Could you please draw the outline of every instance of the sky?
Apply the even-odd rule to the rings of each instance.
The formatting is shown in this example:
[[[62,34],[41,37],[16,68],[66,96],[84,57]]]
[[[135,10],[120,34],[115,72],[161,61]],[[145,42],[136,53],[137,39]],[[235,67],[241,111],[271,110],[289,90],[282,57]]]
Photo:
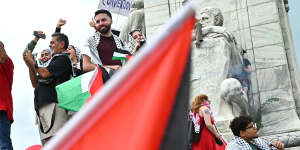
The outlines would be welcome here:
[[[5,48],[8,54],[12,59],[15,65],[13,89],[12,91],[14,106],[14,122],[11,129],[11,136],[14,149],[21,150],[36,144],[40,144],[38,129],[35,124],[35,114],[33,104],[34,95],[29,78],[28,70],[22,59],[22,53],[27,43],[34,38],[32,34],[34,30],[43,30],[47,36],[47,40],[40,40],[35,49],[36,53],[44,48],[48,48],[50,36],[54,31],[57,21],[61,18],[67,20],[67,24],[62,27],[62,32],[69,36],[70,43],[81,48],[88,36],[90,36],[94,31],[88,24],[97,8],[99,0],[15,0],[2,0],[0,3],[0,39],[5,44]],[[290,0],[291,9],[289,13],[290,17],[292,30],[294,38],[294,42],[296,47],[298,60],[300,60],[300,8],[299,10],[300,0]],[[124,17],[114,17],[117,15],[113,15],[114,25],[113,23],[113,28],[120,29],[120,25],[124,19]]]
[[[295,49],[296,49],[296,54],[298,62],[298,66],[299,66],[300,54],[300,0],[289,0],[290,6],[290,10],[289,14],[290,18],[291,28],[293,36]]]

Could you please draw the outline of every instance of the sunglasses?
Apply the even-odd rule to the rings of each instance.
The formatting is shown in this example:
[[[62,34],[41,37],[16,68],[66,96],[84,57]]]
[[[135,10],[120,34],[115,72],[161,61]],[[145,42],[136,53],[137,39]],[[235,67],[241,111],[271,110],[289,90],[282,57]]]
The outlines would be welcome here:
[[[253,123],[253,124],[246,128],[247,129],[253,128],[257,129],[257,127],[256,123]]]

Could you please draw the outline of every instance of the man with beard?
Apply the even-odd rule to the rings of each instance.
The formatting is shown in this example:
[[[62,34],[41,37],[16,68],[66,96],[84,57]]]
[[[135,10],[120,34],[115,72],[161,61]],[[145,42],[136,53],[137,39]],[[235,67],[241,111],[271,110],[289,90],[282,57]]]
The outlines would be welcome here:
[[[96,65],[100,65],[109,70],[117,70],[121,68],[122,64],[123,63],[119,60],[112,60],[113,53],[117,50],[125,50],[124,45],[120,38],[112,33],[111,28],[112,20],[112,16],[110,12],[106,10],[100,9],[102,10],[97,10],[94,17],[95,23],[95,27],[96,31],[93,36],[89,37],[86,45],[88,48],[82,50],[83,58],[83,72],[87,72],[91,71],[95,69]]]

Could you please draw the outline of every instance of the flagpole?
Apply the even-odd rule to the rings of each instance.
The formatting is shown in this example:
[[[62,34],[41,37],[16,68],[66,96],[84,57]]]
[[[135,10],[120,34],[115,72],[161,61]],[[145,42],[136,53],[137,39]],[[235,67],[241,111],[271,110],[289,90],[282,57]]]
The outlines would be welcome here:
[[[186,3],[186,4],[181,11],[177,13],[175,17],[170,20],[168,24],[164,25],[162,28],[162,32],[158,35],[151,41],[144,46],[136,55],[132,57],[130,61],[110,79],[100,91],[96,93],[92,100],[87,104],[85,108],[80,111],[74,116],[73,116],[71,120],[67,122],[64,126],[45,146],[43,150],[69,149],[81,136],[77,136],[73,137],[73,135],[83,135],[93,124],[97,119],[95,116],[99,116],[106,110],[104,109],[100,111],[96,109],[104,102],[102,100],[106,98],[110,94],[111,94],[116,87],[122,82],[128,78],[131,73],[135,70],[144,59],[154,52],[154,48],[158,46],[165,38],[178,28],[180,27],[181,23],[188,19],[190,17],[195,15],[195,6],[191,3]],[[162,53],[168,49],[163,49],[158,52]],[[80,127],[80,130],[76,130],[76,129]],[[88,119],[90,121],[85,121]]]

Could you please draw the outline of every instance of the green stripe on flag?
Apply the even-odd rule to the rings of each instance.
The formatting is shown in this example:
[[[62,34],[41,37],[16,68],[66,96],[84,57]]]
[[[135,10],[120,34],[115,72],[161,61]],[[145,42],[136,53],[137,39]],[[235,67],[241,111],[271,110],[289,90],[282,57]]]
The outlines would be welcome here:
[[[113,55],[112,60],[123,60],[127,61],[127,57],[125,56],[118,57],[114,56]]]
[[[59,107],[69,110],[74,111],[79,111],[85,103],[87,99],[91,96],[89,92],[90,91],[82,91],[82,87],[81,82],[83,75],[80,76],[73,79],[63,83],[57,86],[56,87],[57,96]]]
[[[39,58],[37,61],[38,68],[39,67],[43,67],[43,64]]]

